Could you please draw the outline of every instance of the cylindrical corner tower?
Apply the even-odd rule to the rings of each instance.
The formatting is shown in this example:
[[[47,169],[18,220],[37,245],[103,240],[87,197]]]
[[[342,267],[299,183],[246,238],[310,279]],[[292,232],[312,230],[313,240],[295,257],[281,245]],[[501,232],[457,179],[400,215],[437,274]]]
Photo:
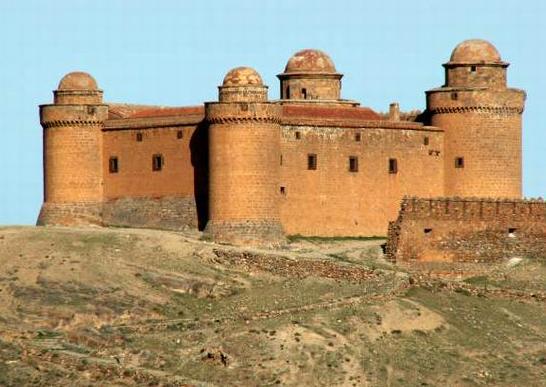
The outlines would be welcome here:
[[[507,88],[506,71],[509,64],[501,60],[499,53],[491,43],[483,40],[468,40],[459,44],[453,51],[449,62],[445,63],[446,82],[443,87],[427,91],[427,109],[431,119],[431,124],[445,130],[445,196],[503,197],[516,198],[522,196],[522,113],[524,108],[525,92],[519,89]]]
[[[219,102],[206,103],[206,119],[209,125],[209,218],[205,231],[214,241],[238,244],[253,244],[257,245],[281,243],[284,239],[280,219],[279,177],[280,139],[280,106],[267,101],[267,87],[263,85],[260,75],[255,70],[245,67],[239,67],[228,72],[219,91]]]
[[[302,102],[309,101],[336,101],[341,99],[341,79],[343,75],[337,72],[333,62],[327,54],[319,50],[313,49],[304,49],[294,54],[287,63],[284,72],[278,75],[281,85],[281,99],[285,100]]]
[[[98,89],[96,81],[87,73],[75,72],[67,74],[60,82],[58,88],[54,92],[54,104],[40,106],[40,117],[43,130],[44,202],[37,223],[41,225],[72,225],[101,224],[101,212],[103,196],[102,134],[101,129],[108,114],[108,106],[102,103],[102,91]]]

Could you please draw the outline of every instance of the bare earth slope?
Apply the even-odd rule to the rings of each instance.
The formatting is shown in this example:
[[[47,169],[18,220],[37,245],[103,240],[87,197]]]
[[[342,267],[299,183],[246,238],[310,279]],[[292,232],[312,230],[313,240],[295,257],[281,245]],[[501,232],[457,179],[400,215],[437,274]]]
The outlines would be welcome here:
[[[535,386],[546,385],[546,259],[519,259],[508,261],[481,276],[464,279],[435,279],[393,267],[382,260],[378,240],[297,240],[282,250],[257,250],[218,245],[199,240],[199,235],[145,230],[89,228],[85,229],[13,227],[0,229],[0,385],[66,385],[87,386],[180,385],[215,386],[314,385],[323,386],[518,385]]]

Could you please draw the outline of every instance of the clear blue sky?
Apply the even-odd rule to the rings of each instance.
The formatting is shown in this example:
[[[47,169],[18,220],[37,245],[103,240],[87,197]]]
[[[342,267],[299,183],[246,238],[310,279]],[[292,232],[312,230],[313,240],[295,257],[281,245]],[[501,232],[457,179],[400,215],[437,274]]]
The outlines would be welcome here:
[[[509,85],[527,90],[528,97],[524,120],[524,194],[531,197],[546,195],[546,132],[540,113],[546,104],[546,1],[459,0],[455,1],[356,1],[287,0],[275,1],[243,0],[217,1],[60,0],[50,1],[0,0],[0,134],[0,224],[34,224],[42,199],[42,130],[39,124],[38,105],[52,101],[51,92],[65,73],[75,70],[90,71],[104,91],[106,101],[172,105],[198,104],[217,97],[217,86],[230,68],[244,64],[256,68],[270,87],[270,98],[278,98],[278,82],[275,75],[282,71],[290,55],[301,48],[319,48],[330,54],[340,72],[345,73],[342,95],[384,112],[391,101],[399,101],[403,110],[423,109],[425,105],[424,90],[443,85],[443,64],[457,43],[468,38],[484,38],[494,43],[505,60],[511,63],[509,70]]]

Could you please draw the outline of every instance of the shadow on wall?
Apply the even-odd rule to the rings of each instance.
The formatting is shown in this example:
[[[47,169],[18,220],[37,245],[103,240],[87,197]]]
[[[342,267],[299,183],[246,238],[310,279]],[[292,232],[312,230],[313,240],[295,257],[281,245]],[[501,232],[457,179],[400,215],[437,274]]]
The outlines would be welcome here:
[[[194,173],[194,195],[196,203],[198,222],[198,228],[200,231],[204,230],[208,220],[208,124],[203,120],[197,127],[190,140],[190,145],[191,161]]]

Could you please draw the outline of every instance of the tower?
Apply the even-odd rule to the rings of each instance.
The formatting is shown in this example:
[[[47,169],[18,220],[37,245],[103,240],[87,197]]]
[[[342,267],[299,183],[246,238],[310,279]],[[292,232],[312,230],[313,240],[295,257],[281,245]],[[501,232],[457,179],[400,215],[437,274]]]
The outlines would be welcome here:
[[[525,92],[521,90],[507,87],[506,73],[509,63],[502,61],[497,49],[490,42],[475,39],[464,41],[455,47],[449,61],[443,65],[445,69],[445,86],[427,91],[427,110],[430,115],[432,125],[445,129],[445,196],[453,196],[508,197],[515,198],[522,196],[522,113],[524,108]]]
[[[239,67],[228,72],[219,88],[219,102],[205,103],[205,113],[209,128],[209,218],[205,231],[213,240],[238,244],[265,244],[282,242],[283,234],[280,219],[279,175],[280,143],[280,105],[267,102],[267,89],[257,71],[247,67]]]
[[[38,220],[38,224],[76,225],[81,224],[101,224],[101,203],[103,199],[103,183],[102,136],[101,129],[108,114],[108,106],[102,103],[102,91],[98,89],[97,83],[89,74],[81,72],[72,72],[63,77],[54,93],[54,104],[40,105],[40,118],[43,129],[44,187],[44,202]]]
[[[341,83],[341,79],[343,75],[337,72],[333,62],[327,54],[319,50],[311,49],[304,49],[294,54],[287,63],[284,72],[278,75],[281,83],[281,100],[314,101],[336,101],[340,99]]]

